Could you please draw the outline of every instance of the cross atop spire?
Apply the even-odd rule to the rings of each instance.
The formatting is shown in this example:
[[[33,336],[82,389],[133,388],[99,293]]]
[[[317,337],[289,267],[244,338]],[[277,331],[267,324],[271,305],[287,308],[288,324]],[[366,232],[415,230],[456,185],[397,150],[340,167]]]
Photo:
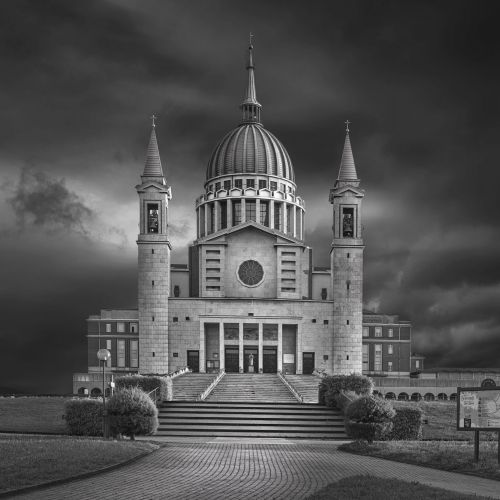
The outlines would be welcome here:
[[[240,107],[242,110],[244,123],[260,123],[261,104],[257,100],[256,93],[254,69],[253,56],[253,45],[252,43],[254,34],[250,33],[249,38],[248,56],[246,68],[248,72],[248,83],[245,97]]]
[[[156,118],[157,120],[157,116],[154,114],[152,114],[150,118],[151,118],[152,122],[152,126],[154,129],[156,125],[155,122]]]
[[[348,120],[347,119],[344,123],[346,124],[346,132],[348,133],[350,132],[349,128],[349,124],[352,123]]]

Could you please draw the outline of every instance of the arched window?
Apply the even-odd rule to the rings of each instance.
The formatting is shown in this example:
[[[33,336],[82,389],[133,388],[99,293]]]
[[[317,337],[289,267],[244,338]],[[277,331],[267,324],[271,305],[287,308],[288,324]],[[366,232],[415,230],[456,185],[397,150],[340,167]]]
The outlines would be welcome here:
[[[86,388],[82,387],[80,387],[77,392],[78,395],[82,396],[86,394]]]
[[[403,401],[408,401],[409,399],[409,395],[407,393],[403,392],[398,395],[398,400]]]
[[[394,392],[388,392],[387,394],[386,392],[385,399],[395,400],[396,398],[396,396]]]
[[[456,401],[457,399],[457,393],[452,393],[450,396],[450,401]]]
[[[421,394],[416,392],[411,395],[411,400],[414,401],[420,401],[422,398]]]
[[[448,396],[444,393],[439,393],[438,396],[438,400],[443,401],[444,401],[448,400]]]
[[[101,393],[101,389],[97,388],[93,388],[91,391],[91,395],[92,397],[96,397],[101,396],[102,392]]]
[[[424,400],[427,401],[434,401],[435,399],[435,397],[433,393],[426,393],[424,396]]]
[[[496,387],[496,384],[494,380],[490,378],[486,378],[488,379],[483,380],[481,384],[481,387]]]

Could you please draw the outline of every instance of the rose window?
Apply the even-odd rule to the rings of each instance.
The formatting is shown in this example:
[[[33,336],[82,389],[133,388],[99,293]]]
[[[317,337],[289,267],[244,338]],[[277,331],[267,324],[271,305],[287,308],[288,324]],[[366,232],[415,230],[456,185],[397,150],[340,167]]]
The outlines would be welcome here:
[[[253,260],[247,260],[241,264],[238,270],[238,277],[242,283],[248,286],[255,286],[259,284],[262,280],[264,276],[264,271],[261,265],[257,261]]]

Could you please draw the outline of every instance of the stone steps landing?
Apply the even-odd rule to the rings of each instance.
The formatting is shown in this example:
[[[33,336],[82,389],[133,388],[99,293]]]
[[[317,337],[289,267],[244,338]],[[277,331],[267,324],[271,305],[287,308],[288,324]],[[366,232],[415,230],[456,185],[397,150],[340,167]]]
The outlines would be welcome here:
[[[181,375],[173,379],[173,401],[196,401],[199,396],[211,383],[217,376],[217,374],[187,373],[188,374]]]
[[[286,379],[295,389],[303,398],[304,403],[314,404],[318,404],[318,392],[319,384],[321,380],[319,377],[312,375],[288,375],[288,374],[284,376]]]

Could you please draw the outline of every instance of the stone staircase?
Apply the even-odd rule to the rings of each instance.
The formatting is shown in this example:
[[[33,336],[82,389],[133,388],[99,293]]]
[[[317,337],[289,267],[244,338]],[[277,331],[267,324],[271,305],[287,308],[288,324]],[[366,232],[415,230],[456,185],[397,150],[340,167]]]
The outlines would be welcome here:
[[[230,437],[257,438],[293,438],[343,440],[348,438],[345,433],[343,417],[339,411],[316,405],[275,403],[241,402],[189,402],[175,401],[162,404],[159,409],[159,426],[156,436]]]
[[[286,379],[295,389],[303,398],[303,403],[318,404],[318,389],[321,378],[313,375],[288,375],[288,374],[284,376]]]
[[[253,402],[266,403],[277,403],[298,404],[298,402],[287,387],[283,383],[276,374],[244,374],[226,373],[218,384],[205,400],[207,402],[234,402],[249,403]]]
[[[210,384],[217,376],[217,374],[189,373],[177,377],[172,380],[173,384],[173,401],[196,401],[198,397]]]

